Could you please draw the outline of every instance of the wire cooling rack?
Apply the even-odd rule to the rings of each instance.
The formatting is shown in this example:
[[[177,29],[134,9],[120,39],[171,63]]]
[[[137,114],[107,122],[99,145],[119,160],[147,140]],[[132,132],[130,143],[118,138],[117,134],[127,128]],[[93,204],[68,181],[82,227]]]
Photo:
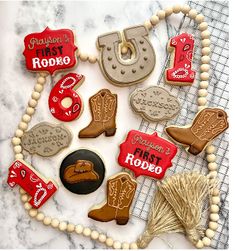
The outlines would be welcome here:
[[[229,50],[228,23],[228,1],[188,1],[190,7],[195,9],[204,15],[209,26],[208,28],[211,33],[211,77],[209,81],[208,96],[209,107],[222,107],[228,112],[229,93],[228,90],[229,72],[228,63]],[[178,33],[187,32],[195,35],[195,47],[193,67],[197,73],[195,83],[190,87],[174,87],[164,83],[164,70],[168,67],[170,56],[167,57],[158,82],[157,84],[165,88],[178,98],[181,104],[181,109],[180,113],[175,119],[165,123],[159,123],[155,124],[142,120],[138,130],[152,134],[155,130],[160,135],[167,138],[164,132],[164,128],[168,125],[185,125],[191,123],[197,111],[197,103],[199,83],[201,49],[200,40],[201,42],[200,34],[194,22],[187,17],[183,17]],[[212,242],[212,247],[218,249],[223,249],[228,248],[229,229],[228,222],[229,215],[228,204],[229,185],[228,180],[228,148],[229,144],[228,137],[228,130],[223,135],[219,136],[214,142],[217,148],[217,154],[218,173],[220,180],[221,201],[219,226],[215,236]],[[133,205],[132,215],[142,219],[147,220],[148,213],[155,189],[155,181],[145,177],[140,177],[138,180],[138,186]],[[178,153],[173,161],[173,166],[167,171],[166,175],[170,175],[176,172],[180,172],[190,170],[198,170],[202,173],[207,173],[207,162],[204,154],[197,156],[193,156],[187,153],[184,149],[179,147]],[[207,223],[206,220],[209,217],[205,216],[205,228]],[[176,34],[172,34],[174,37]]]

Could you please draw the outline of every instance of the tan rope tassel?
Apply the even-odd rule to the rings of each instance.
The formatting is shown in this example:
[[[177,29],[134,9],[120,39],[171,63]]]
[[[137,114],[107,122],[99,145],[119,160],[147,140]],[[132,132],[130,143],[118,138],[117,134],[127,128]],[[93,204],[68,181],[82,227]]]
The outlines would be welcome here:
[[[201,229],[200,223],[202,212],[203,202],[209,194],[210,190],[209,179],[205,176],[196,172],[185,172],[167,178],[161,182],[158,183],[158,187],[161,192],[165,198],[173,208],[181,223],[184,226],[186,234],[190,241],[195,245],[201,236]]]
[[[163,233],[182,232],[184,232],[184,229],[182,225],[170,204],[168,203],[160,191],[157,191],[151,205],[150,211],[147,224],[144,233],[141,235],[137,241],[137,244],[139,248],[146,248],[153,238],[158,236]]]

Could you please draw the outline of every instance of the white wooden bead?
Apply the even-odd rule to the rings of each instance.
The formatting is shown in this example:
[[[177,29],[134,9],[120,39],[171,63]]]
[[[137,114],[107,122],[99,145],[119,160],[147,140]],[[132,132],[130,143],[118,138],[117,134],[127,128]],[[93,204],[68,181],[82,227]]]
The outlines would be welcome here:
[[[93,240],[97,240],[99,237],[99,232],[95,230],[94,229],[91,233],[91,237]]]
[[[136,243],[134,242],[130,244],[130,249],[138,249],[138,247]]]
[[[205,89],[199,89],[198,94],[200,97],[206,97],[208,94],[207,90]]]
[[[152,28],[152,25],[150,21],[148,20],[144,22],[144,26],[149,30],[153,29]]]
[[[200,14],[199,14],[195,17],[195,21],[199,24],[203,22],[204,20],[204,15]]]
[[[203,48],[202,49],[202,53],[203,57],[204,55],[209,56],[211,52],[211,51],[210,47],[205,47]]]
[[[32,99],[36,100],[40,100],[39,99],[41,95],[39,92],[34,91],[31,96],[32,98]]]
[[[215,233],[213,230],[209,229],[207,229],[206,232],[206,236],[210,239],[212,239],[214,237]]]
[[[198,27],[200,31],[202,31],[207,30],[208,26],[207,22],[201,22],[203,23],[199,24],[199,27]]]
[[[105,242],[107,238],[105,234],[99,234],[99,236],[98,240],[102,243],[104,243]]]
[[[154,26],[159,23],[159,19],[158,16],[154,15],[150,18],[151,25],[152,24]]]
[[[105,244],[109,247],[112,247],[114,241],[113,240],[110,236],[109,238],[107,238],[105,242],[107,243]]]
[[[126,54],[128,51],[128,47],[126,46],[122,46],[121,51],[122,54]]]
[[[215,162],[216,158],[216,155],[214,154],[211,154],[207,155],[207,161],[210,162]]]
[[[210,220],[216,222],[219,220],[219,216],[218,213],[211,213],[210,216]]]
[[[28,124],[24,122],[21,121],[19,124],[18,128],[19,126],[19,130],[20,129],[23,131],[27,130],[28,126]]]
[[[83,235],[87,237],[91,235],[91,229],[87,227],[85,229],[84,227],[83,234]]]
[[[27,202],[29,198],[30,197],[26,194],[23,194],[21,197],[21,201],[23,202]]]
[[[219,196],[220,192],[218,188],[214,188],[212,191],[212,195],[215,196]],[[219,204],[220,200],[220,198],[218,203],[213,203],[214,204]],[[213,202],[213,200],[211,201]],[[212,199],[213,199],[213,198],[212,197]]]
[[[85,53],[81,53],[79,56],[81,60],[82,61],[86,61],[88,59],[88,55]]]
[[[24,157],[22,153],[18,153],[20,154],[15,154],[15,159],[23,159]]]
[[[43,221],[45,217],[45,215],[41,212],[37,214],[36,219],[39,221]]]
[[[65,222],[60,222],[58,227],[60,231],[65,231],[67,228],[67,223]]]
[[[36,107],[38,102],[34,99],[30,99],[28,103],[29,106],[35,108]]]
[[[188,14],[188,16],[192,19],[194,19],[197,15],[197,11],[195,9],[191,9]]]
[[[26,112],[29,116],[32,116],[34,114],[35,110],[35,109],[31,107],[27,107]]]
[[[214,204],[213,203],[210,207],[210,212],[213,213],[218,213],[219,211],[219,206]]]
[[[217,170],[217,164],[214,162],[212,162],[208,164],[208,168],[210,171],[214,171]]]
[[[208,64],[203,64],[200,66],[200,70],[203,72],[208,72],[210,68],[210,65]],[[206,48],[207,48],[207,47],[206,46]]]
[[[53,218],[51,222],[51,226],[54,228],[57,228],[58,227],[60,222],[57,218]]]
[[[209,228],[212,230],[216,231],[218,227],[218,223],[216,222],[210,221],[209,224]]]
[[[203,106],[207,103],[207,99],[204,97],[199,97],[198,100],[198,104],[199,106]]]
[[[208,80],[210,76],[208,72],[202,72],[200,75],[200,79],[203,81],[207,81]]]
[[[22,118],[22,121],[26,123],[29,123],[31,119],[31,116],[27,115],[29,114],[24,114]]]
[[[13,137],[12,140],[12,144],[16,146],[16,145],[20,145],[21,141],[21,139],[17,137]]]
[[[50,225],[52,220],[51,217],[47,216],[45,218],[44,216],[43,224],[47,226]]]
[[[83,231],[83,226],[81,225],[77,225],[76,224],[75,231],[77,234],[81,234]]]
[[[41,76],[39,78],[38,76],[37,83],[43,85],[44,85],[46,81],[46,78]]]
[[[216,148],[212,145],[208,145],[206,148],[206,153],[210,154],[215,153]]]
[[[121,249],[121,242],[117,241],[114,241],[113,246],[114,249]]]
[[[21,153],[22,149],[23,148],[19,145],[15,146],[14,145],[14,149],[13,147],[15,153],[17,154]]]
[[[201,60],[203,64],[207,64],[210,63],[210,57],[208,56],[203,56],[202,55]]]
[[[32,209],[29,210],[29,214],[32,218],[36,217],[37,213],[37,209],[32,208]]]
[[[170,16],[173,12],[173,8],[171,7],[169,7],[165,9],[165,17],[166,17]]]
[[[220,203],[220,197],[218,196],[212,196],[211,200],[212,204],[215,204],[216,205]]]
[[[209,39],[210,37],[210,32],[207,30],[205,30],[201,32],[201,38],[204,39]]]
[[[203,237],[202,241],[205,247],[206,245],[206,247],[210,246],[211,242],[211,240],[207,237]]]
[[[200,84],[200,88],[207,89],[209,84],[208,81],[201,81]]]
[[[201,42],[201,43],[203,47],[207,47],[210,46],[211,42],[210,39],[203,39]]]
[[[19,190],[19,191],[21,195],[26,194],[26,191],[20,187]]]
[[[95,56],[90,55],[88,59],[89,62],[93,64],[96,63],[97,59],[97,57]]]
[[[177,4],[173,6],[173,12],[176,14],[180,12],[181,10],[181,5]]]
[[[41,75],[39,76],[46,77],[50,74],[46,72],[40,72],[39,74]]]
[[[210,171],[208,175],[210,179],[212,179],[216,178],[218,173],[216,172],[218,171]]]
[[[204,245],[202,241],[203,240],[199,240],[196,244],[196,248],[201,249],[205,246]]]
[[[191,9],[189,5],[183,5],[181,9],[181,10],[183,14],[188,14],[188,13],[190,10]]]
[[[18,137],[22,137],[24,132],[20,129],[17,129],[15,133],[15,136]]]
[[[40,84],[36,84],[34,87],[34,89],[35,91],[40,93],[41,92],[43,91],[44,87],[44,86]]]
[[[27,201],[25,204],[24,202],[24,207],[26,210],[30,210],[32,207]]]
[[[165,11],[163,10],[159,10],[157,13],[157,15],[159,18],[161,20],[165,18]]]
[[[71,223],[70,222],[67,226],[67,231],[71,233],[74,232],[75,228],[75,225]]]
[[[130,247],[129,243],[125,242],[123,242],[122,245],[122,249],[126,249],[124,250],[129,249],[129,245]]]

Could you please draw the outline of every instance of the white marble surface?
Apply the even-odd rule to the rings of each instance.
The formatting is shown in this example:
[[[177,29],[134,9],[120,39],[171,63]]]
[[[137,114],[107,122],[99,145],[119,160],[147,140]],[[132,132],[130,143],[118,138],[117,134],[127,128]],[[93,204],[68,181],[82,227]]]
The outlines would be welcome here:
[[[63,2],[0,2],[0,21],[1,33],[0,46],[1,50],[0,65],[0,118],[1,122],[0,135],[0,234],[0,248],[57,248],[65,249],[72,248],[106,248],[104,246],[84,237],[73,234],[67,234],[43,225],[28,216],[21,204],[17,188],[11,190],[6,183],[8,167],[13,159],[13,153],[11,145],[11,138],[23,113],[35,82],[35,74],[29,73],[24,67],[23,46],[23,37],[29,33],[41,31],[47,26],[51,28],[68,28],[73,29],[76,35],[78,45],[81,51],[91,53],[97,53],[95,45],[96,37],[105,32],[122,29],[129,26],[142,23],[158,10],[175,3],[175,1],[102,1]],[[95,204],[101,202],[105,197],[106,180],[111,175],[121,170],[117,163],[118,146],[130,129],[138,129],[141,119],[130,110],[128,96],[137,87],[125,88],[119,88],[107,83],[100,71],[98,64],[94,65],[80,62],[75,72],[84,74],[87,78],[78,91],[84,100],[85,107],[83,115],[78,120],[65,124],[73,133],[73,142],[69,149],[63,151],[52,158],[46,159],[36,156],[28,156],[27,160],[47,177],[55,178],[59,185],[59,189],[54,198],[49,200],[42,209],[48,215],[79,224],[80,223],[108,234],[115,239],[125,241],[135,241],[144,228],[145,222],[132,216],[127,226],[117,226],[115,222],[101,223],[92,220],[87,217],[88,209]],[[81,196],[72,194],[63,187],[58,177],[60,164],[65,155],[80,147],[86,147],[96,150],[105,159],[106,171],[105,181],[97,191],[89,195]],[[118,130],[115,137],[107,138],[102,135],[98,139],[78,140],[77,133],[90,122],[90,111],[88,107],[88,98],[102,88],[107,88],[118,94],[119,100],[117,119]],[[156,83],[166,55],[166,43],[178,26],[182,16],[178,15],[168,19],[167,24],[164,20],[151,35],[151,39],[156,51],[157,61],[154,73],[144,82],[145,86]],[[41,98],[35,115],[32,120],[30,127],[41,121],[57,122],[49,112],[47,104],[48,96],[54,82],[60,78],[58,74],[53,80],[49,79]],[[149,248],[188,248],[192,247],[183,235],[176,234],[162,236],[152,242]],[[178,0],[182,4],[185,0]]]

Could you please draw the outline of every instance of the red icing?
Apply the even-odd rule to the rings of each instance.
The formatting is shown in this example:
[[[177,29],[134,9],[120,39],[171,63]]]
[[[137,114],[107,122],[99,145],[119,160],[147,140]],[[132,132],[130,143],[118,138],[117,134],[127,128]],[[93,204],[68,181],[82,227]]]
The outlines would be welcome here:
[[[85,77],[81,75],[74,73],[69,73],[59,80],[52,89],[48,100],[49,108],[53,116],[58,119],[62,121],[68,122],[73,120],[77,118],[80,114],[82,110],[82,101],[80,97],[75,91],[82,83],[84,81]],[[62,106],[61,101],[67,97],[68,97],[72,99],[72,103],[70,107],[66,108]]]
[[[125,142],[120,145],[120,153],[118,159],[120,165],[133,171],[136,177],[141,176],[139,175],[149,176],[156,179],[162,179],[164,176],[167,169],[172,166],[171,162],[175,155],[177,151],[177,147],[173,144],[166,140],[158,136],[156,132],[151,135],[135,130],[131,130],[128,134]]]
[[[56,71],[71,68],[76,65],[76,59],[75,52],[77,48],[74,43],[74,36],[72,31],[68,29],[51,30],[47,27],[43,32],[39,33],[34,33],[27,35],[24,40],[25,48],[23,53],[26,59],[26,66],[28,70],[35,71],[46,71],[52,74]]]
[[[169,82],[175,82],[189,84],[189,85],[193,83],[195,78],[195,71],[192,70],[192,60],[194,48],[194,39],[192,35],[187,33],[183,33],[179,35],[170,39],[170,47],[174,47],[174,63],[173,68],[170,68],[166,70],[166,81]]]
[[[10,166],[9,171],[9,173],[7,182],[12,189],[15,185],[19,185],[23,189],[32,197],[29,201],[29,202],[34,208],[38,208],[42,206],[57,190],[57,188],[54,182],[52,181],[48,181],[46,182],[34,172],[32,167],[24,162],[24,161],[17,160]]]

